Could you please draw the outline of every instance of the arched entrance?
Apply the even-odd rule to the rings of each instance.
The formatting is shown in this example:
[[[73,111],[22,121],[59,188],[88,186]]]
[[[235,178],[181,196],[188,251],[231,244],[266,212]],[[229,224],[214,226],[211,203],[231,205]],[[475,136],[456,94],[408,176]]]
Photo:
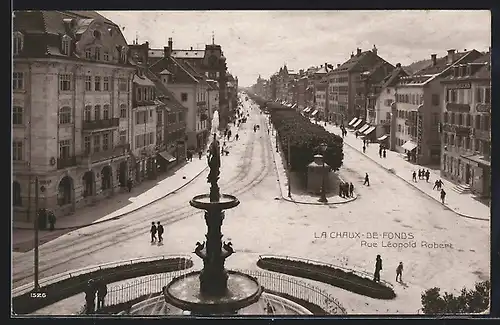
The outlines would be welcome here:
[[[127,163],[128,162],[124,161],[120,163],[119,168],[119,178],[120,186],[122,187],[126,186],[128,177],[127,176],[127,172],[128,168]]]
[[[83,176],[82,180],[83,180],[84,189],[83,194],[84,197],[92,196],[95,194],[94,191],[94,175],[93,171],[87,171]]]
[[[101,171],[101,188],[102,190],[106,190],[111,189],[112,185],[112,170],[110,166],[105,166]]]
[[[21,189],[19,182],[15,181],[14,181],[12,185],[13,187],[13,206],[22,206]]]
[[[67,176],[66,176],[61,179],[61,180],[58,187],[57,200],[59,206],[63,206],[72,203],[73,191],[73,181],[71,177]]]

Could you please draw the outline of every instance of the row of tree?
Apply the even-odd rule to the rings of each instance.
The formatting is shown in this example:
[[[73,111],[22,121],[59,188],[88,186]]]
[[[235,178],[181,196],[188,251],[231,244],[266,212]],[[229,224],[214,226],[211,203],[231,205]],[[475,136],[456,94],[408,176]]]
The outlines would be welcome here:
[[[270,114],[271,121],[277,131],[279,142],[284,153],[284,157],[290,165],[292,171],[301,172],[306,172],[308,164],[312,162],[315,154],[323,154],[320,149],[320,144],[326,144],[327,148],[324,154],[325,161],[334,171],[338,171],[342,165],[343,159],[343,139],[339,136],[326,131],[322,126],[313,123],[294,109],[286,107],[274,102],[267,102],[266,107]],[[287,152],[290,146],[290,154]],[[288,162],[288,157],[290,157],[290,162]]]

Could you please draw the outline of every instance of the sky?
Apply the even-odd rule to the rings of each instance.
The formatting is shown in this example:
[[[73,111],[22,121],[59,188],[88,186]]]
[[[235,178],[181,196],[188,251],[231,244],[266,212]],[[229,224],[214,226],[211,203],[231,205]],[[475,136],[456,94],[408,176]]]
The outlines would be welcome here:
[[[103,15],[121,27],[128,43],[132,43],[137,37],[140,44],[148,40],[151,48],[162,48],[167,45],[168,38],[172,36],[174,49],[204,48],[205,44],[211,44],[213,32],[216,44],[220,44],[227,61],[228,70],[239,79],[239,86],[249,86],[255,83],[259,75],[267,79],[286,63],[288,69],[296,71],[326,63],[335,65],[344,63],[356,49],[368,50],[377,47],[379,56],[393,64],[400,63],[404,66],[416,61],[430,58],[431,53],[437,53],[438,57],[445,56],[448,49],[487,51],[491,43],[491,20],[489,11],[467,11],[463,10],[447,11],[421,11],[381,10],[379,11],[98,11]]]

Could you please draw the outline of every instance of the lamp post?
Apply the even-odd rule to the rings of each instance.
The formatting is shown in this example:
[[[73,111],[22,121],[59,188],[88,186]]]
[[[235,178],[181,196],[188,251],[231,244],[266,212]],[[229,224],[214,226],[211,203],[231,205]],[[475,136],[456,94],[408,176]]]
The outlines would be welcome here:
[[[326,197],[325,187],[326,181],[325,162],[325,154],[328,147],[326,143],[321,143],[319,146],[319,148],[323,156],[322,163],[323,176],[322,181],[321,195],[318,202],[327,203],[328,201]]]

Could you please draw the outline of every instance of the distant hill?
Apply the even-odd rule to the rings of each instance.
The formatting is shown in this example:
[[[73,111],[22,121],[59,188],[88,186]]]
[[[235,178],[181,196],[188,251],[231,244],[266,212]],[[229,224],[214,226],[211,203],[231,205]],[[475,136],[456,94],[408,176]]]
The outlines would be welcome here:
[[[426,60],[422,60],[414,62],[411,64],[407,66],[405,66],[402,68],[410,74],[413,74],[418,71],[423,69],[431,64],[431,59],[424,59]]]

